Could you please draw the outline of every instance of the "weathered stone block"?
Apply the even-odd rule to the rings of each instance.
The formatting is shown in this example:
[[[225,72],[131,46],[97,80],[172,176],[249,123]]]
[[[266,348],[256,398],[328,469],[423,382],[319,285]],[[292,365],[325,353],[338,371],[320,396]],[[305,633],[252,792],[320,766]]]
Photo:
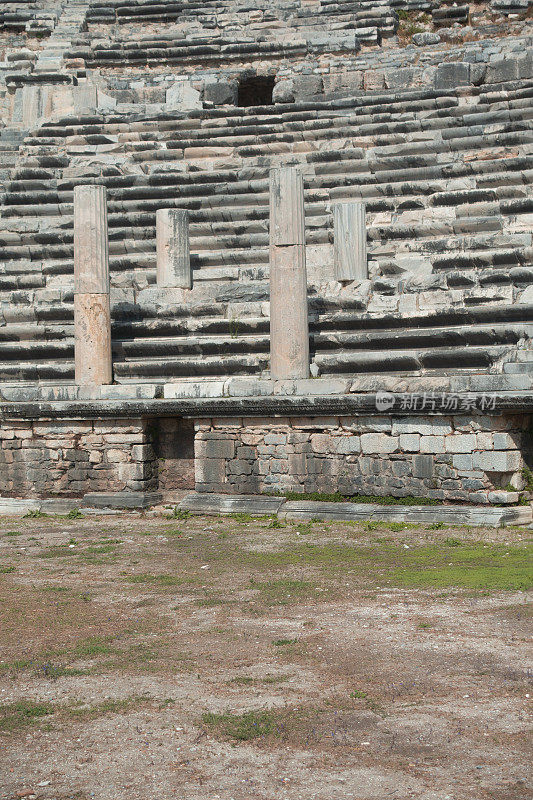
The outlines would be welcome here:
[[[384,434],[379,434],[370,433],[361,435],[361,449],[363,453],[373,453],[380,454],[397,452],[399,449],[399,438],[396,436],[388,436]]]
[[[416,433],[412,433],[410,434],[401,434],[399,438],[400,450],[407,452],[418,452],[420,449],[420,435]]]
[[[457,434],[445,437],[445,444],[446,452],[455,453],[470,453],[474,451],[477,445],[476,435],[472,434]]]
[[[413,458],[413,475],[418,478],[425,479],[431,479],[434,474],[434,459],[429,455],[415,455]]]
[[[421,436],[420,443],[420,453],[432,453],[436,454],[445,452],[445,437],[437,435],[434,436],[431,435],[427,436]]]
[[[519,451],[487,451],[483,452],[476,452],[473,457],[473,467],[488,472],[508,473],[520,470],[523,465],[522,457]]]

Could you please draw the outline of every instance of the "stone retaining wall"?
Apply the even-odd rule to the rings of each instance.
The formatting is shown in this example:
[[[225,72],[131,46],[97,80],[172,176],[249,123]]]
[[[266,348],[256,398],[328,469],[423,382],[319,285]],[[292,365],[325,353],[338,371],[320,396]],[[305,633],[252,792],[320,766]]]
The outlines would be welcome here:
[[[504,494],[499,489],[523,487],[523,473],[530,456],[530,416],[504,416],[396,417],[388,416],[294,419],[218,419],[197,423],[195,439],[196,490],[202,492],[247,493],[291,491],[404,496],[422,496],[434,499],[478,503],[505,502]]]
[[[33,422],[16,420],[3,422],[0,432],[0,494],[22,497],[81,496],[89,492],[148,491],[155,487],[157,480],[155,455],[151,443],[151,429],[144,420],[109,420],[103,421],[55,420]]]

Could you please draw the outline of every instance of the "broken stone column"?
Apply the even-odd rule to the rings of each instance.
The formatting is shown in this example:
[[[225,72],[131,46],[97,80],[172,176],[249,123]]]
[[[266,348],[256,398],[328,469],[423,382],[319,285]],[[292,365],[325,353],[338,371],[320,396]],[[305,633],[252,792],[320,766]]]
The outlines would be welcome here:
[[[75,382],[80,385],[102,385],[112,383],[112,370],[108,246],[106,188],[98,185],[83,185],[74,188],[74,312],[75,334]]]
[[[368,278],[367,254],[366,207],[363,201],[347,202],[334,205],[334,264],[336,280],[341,281],[364,280]]]
[[[44,109],[46,97],[48,93],[48,87],[40,85],[30,84],[22,87],[21,91],[22,105],[22,111],[21,122],[23,128],[30,128],[36,125],[40,119],[44,116],[45,111]]]
[[[157,287],[164,288],[191,288],[192,282],[190,260],[189,233],[189,215],[187,210],[161,209],[156,212]]]
[[[309,344],[305,242],[305,226],[303,180],[301,172],[291,167],[272,169],[270,173],[270,350],[271,374],[274,379],[301,379],[309,377]]]

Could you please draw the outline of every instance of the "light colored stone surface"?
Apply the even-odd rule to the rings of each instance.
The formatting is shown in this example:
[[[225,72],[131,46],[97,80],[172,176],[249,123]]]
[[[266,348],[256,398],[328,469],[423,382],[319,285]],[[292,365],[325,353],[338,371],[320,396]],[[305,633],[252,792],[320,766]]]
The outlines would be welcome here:
[[[93,385],[110,384],[112,380],[111,323],[110,316],[109,294],[97,294],[79,293],[74,295],[75,341],[75,380],[78,385]]]
[[[109,293],[109,270],[106,190],[104,186],[94,185],[81,185],[74,188],[74,293],[92,294]]]
[[[171,383],[165,384],[163,388],[163,398],[181,398],[222,397],[224,394],[224,381],[215,380],[213,381],[178,381]]]
[[[274,380],[288,380],[306,379],[309,375],[309,340],[307,298],[307,286],[305,262],[305,245],[294,245],[282,247],[271,247],[270,254],[270,333],[271,375]]]
[[[107,219],[106,189],[102,186],[82,185],[74,188],[74,312],[75,362],[75,380],[78,385],[99,385],[112,383],[112,362]]]
[[[334,257],[335,279],[341,281],[363,280],[368,279],[367,253],[366,210],[365,203],[361,202],[341,203],[334,205]]]
[[[199,91],[193,88],[187,80],[178,81],[166,91],[166,105],[169,110],[187,111],[202,108],[202,104]]]
[[[309,377],[309,343],[305,249],[305,228],[303,182],[302,174],[294,168],[271,169],[270,176],[270,332],[271,374],[274,379],[304,379]]]
[[[292,167],[273,168],[270,172],[270,246],[305,245],[305,220],[303,182],[302,172]]]
[[[504,524],[516,525],[528,523],[533,517],[531,507],[518,507],[510,509],[483,507],[453,506],[385,506],[370,504],[344,503],[326,503],[303,501],[288,501],[279,509],[278,516],[283,519],[295,519],[352,520],[356,521],[367,520],[428,524],[441,522],[458,525],[475,525],[497,527]]]
[[[192,282],[190,259],[189,230],[189,211],[172,209],[159,209],[156,213],[156,242],[157,264],[157,284],[159,288],[191,288]]]
[[[179,509],[202,514],[219,514],[244,512],[255,515],[275,514],[285,501],[281,498],[260,496],[236,495],[230,496],[226,495],[204,494],[193,493],[185,497],[179,504]]]

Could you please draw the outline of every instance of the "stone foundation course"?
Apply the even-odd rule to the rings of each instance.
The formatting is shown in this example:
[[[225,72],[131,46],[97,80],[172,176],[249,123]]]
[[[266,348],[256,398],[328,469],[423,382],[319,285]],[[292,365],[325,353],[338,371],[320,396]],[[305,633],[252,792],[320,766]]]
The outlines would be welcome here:
[[[130,492],[149,491],[156,486],[157,478],[155,455],[151,444],[152,438],[151,428],[145,420],[88,420],[5,421],[0,432],[0,492],[3,496],[36,497],[78,497],[90,492]]]
[[[483,504],[504,502],[508,492],[523,488],[525,471],[530,463],[530,417],[515,415],[489,416],[399,417],[387,416],[264,420],[258,419],[216,419],[197,423],[195,438],[195,466],[196,488],[197,492],[252,493],[295,491],[305,493],[340,493],[347,496],[363,495],[404,497],[409,495],[443,501],[458,501]]]

